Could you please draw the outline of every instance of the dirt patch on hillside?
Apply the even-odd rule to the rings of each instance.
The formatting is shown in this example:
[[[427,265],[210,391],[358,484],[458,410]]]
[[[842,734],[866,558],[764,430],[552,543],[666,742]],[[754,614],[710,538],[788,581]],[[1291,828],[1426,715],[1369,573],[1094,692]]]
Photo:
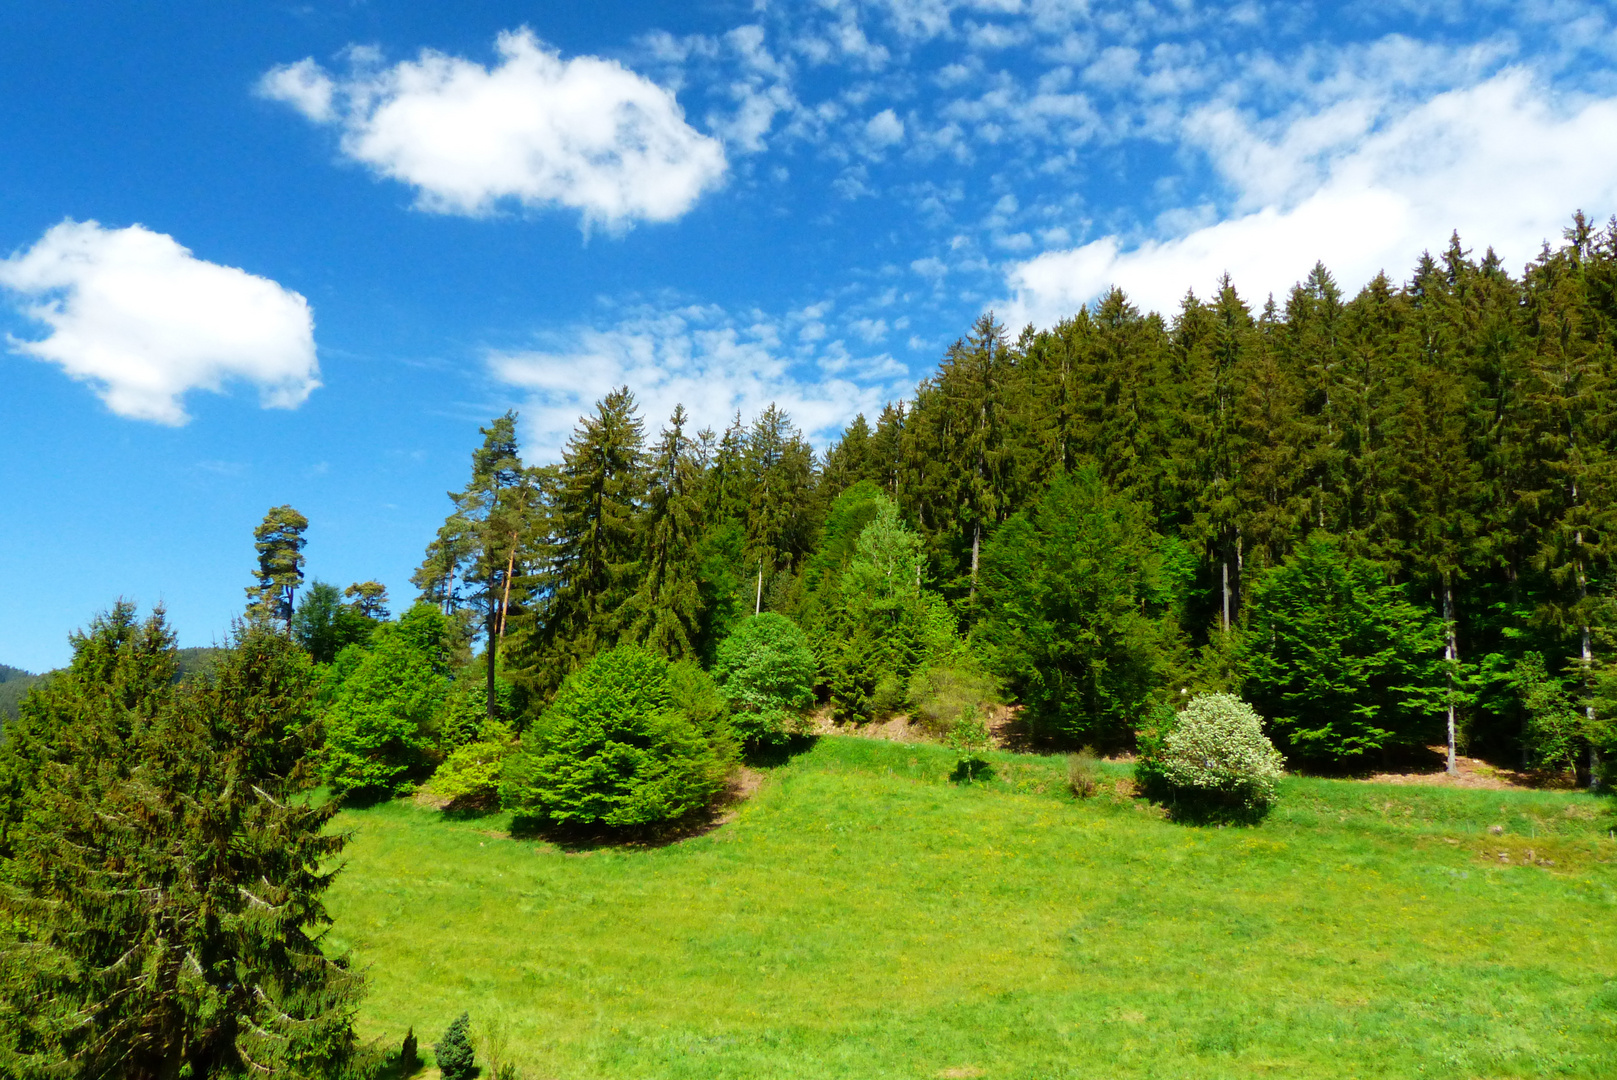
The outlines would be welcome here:
[[[810,715],[814,735],[839,735],[903,743],[922,743],[943,744],[942,735],[904,714],[899,714],[884,720],[861,723],[840,722],[834,719],[829,706],[821,706]],[[1033,748],[1016,721],[1017,707],[1000,705],[991,707],[984,724],[996,749],[1021,751]]]
[[[1576,790],[1575,777],[1571,772],[1516,770],[1501,767],[1477,758],[1456,756],[1456,773],[1451,774],[1446,771],[1446,747],[1434,746],[1427,748],[1434,760],[1394,771],[1375,772],[1357,778],[1366,782],[1401,785],[1419,785],[1491,790],[1534,789]]]

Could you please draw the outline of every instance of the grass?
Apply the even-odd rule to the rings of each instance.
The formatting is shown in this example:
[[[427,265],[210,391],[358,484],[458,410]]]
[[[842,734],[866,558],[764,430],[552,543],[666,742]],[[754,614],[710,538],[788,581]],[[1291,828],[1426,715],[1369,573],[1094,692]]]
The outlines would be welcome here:
[[[732,822],[709,834],[659,848],[570,851],[509,836],[503,816],[453,820],[405,801],[343,814],[356,836],[329,905],[337,921],[330,942],[369,968],[371,986],[360,1030],[395,1043],[413,1025],[425,1049],[462,1009],[478,1021],[501,1016],[525,1078],[975,1077],[1606,1077],[1617,1075],[1617,850],[1608,802],[1581,794],[1402,787],[1288,777],[1278,810],[1256,828],[1185,827],[1107,785],[1083,802],[1067,795],[1065,759],[989,754],[993,778],[967,787],[947,781],[956,759],[938,747],[828,737],[777,769]],[[1125,777],[1125,767],[1102,765],[1103,781]]]

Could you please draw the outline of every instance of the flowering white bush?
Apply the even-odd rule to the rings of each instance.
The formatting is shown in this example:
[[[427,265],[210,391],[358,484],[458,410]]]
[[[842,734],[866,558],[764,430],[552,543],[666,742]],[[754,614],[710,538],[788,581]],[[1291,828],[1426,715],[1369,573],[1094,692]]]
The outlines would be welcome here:
[[[1204,694],[1196,696],[1179,714],[1176,726],[1166,737],[1158,766],[1163,779],[1173,788],[1186,793],[1194,793],[1256,809],[1274,801],[1283,758],[1263,732],[1261,719],[1249,704],[1229,694]]]

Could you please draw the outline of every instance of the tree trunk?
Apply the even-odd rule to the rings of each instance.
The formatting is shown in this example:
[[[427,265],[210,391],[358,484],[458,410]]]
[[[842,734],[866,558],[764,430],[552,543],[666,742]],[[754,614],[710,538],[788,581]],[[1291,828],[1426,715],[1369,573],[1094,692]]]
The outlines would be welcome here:
[[[1227,557],[1221,560],[1222,589],[1222,630],[1227,634],[1230,628],[1230,610],[1231,606],[1229,562]]]
[[[755,616],[761,613],[761,598],[762,576],[762,563],[760,559],[757,583],[757,588],[755,602]]]
[[[979,519],[974,524],[971,564],[971,577],[970,596],[974,599],[977,587],[980,550],[981,523]]]
[[[1597,790],[1602,786],[1600,754],[1592,738],[1596,716],[1592,699],[1586,703],[1585,712],[1588,731],[1591,737],[1588,748],[1588,767],[1589,775],[1588,786],[1591,791]],[[1581,628],[1581,654],[1587,684],[1591,677],[1592,665],[1592,652],[1591,629],[1586,625]]]
[[[491,610],[486,659],[486,717],[491,720],[497,719],[497,685],[496,672],[498,648],[503,641],[510,593],[510,583],[514,566],[515,544],[514,539],[509,554],[497,619]]]
[[[1445,660],[1448,664],[1449,691],[1447,705],[1447,771],[1450,775],[1457,773],[1456,745],[1457,739],[1456,711],[1454,697],[1454,676],[1453,665],[1458,659],[1451,579],[1446,573],[1443,578],[1443,615],[1445,626]]]

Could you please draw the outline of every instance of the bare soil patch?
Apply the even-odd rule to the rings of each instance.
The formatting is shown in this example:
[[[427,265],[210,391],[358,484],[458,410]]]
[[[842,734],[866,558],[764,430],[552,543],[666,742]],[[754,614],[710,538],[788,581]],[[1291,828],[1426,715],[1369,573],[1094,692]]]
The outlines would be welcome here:
[[[1366,782],[1400,785],[1421,785],[1491,790],[1536,789],[1575,790],[1575,778],[1571,772],[1515,770],[1498,766],[1477,758],[1456,756],[1456,773],[1449,774],[1444,767],[1446,747],[1434,746],[1427,748],[1437,760],[1434,764],[1408,767],[1400,771],[1374,772],[1359,778]]]

